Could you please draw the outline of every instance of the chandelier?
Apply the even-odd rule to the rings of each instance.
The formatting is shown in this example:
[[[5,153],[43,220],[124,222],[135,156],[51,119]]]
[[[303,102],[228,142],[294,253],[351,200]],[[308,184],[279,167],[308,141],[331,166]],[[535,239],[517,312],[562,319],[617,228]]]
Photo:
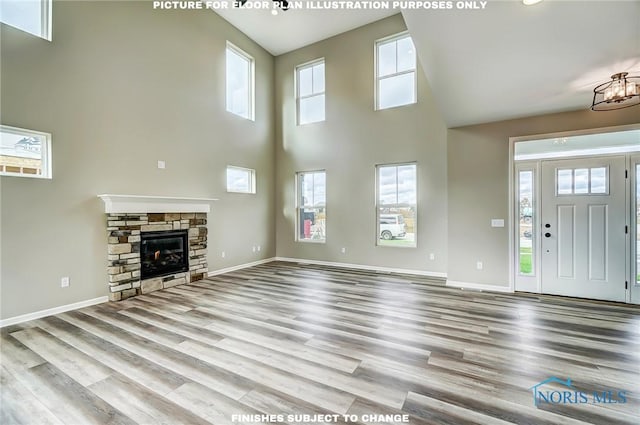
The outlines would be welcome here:
[[[628,72],[621,72],[611,76],[611,81],[606,82],[595,87],[591,109],[595,111],[607,111],[621,109],[633,106],[640,104],[640,76],[634,76],[628,77]]]

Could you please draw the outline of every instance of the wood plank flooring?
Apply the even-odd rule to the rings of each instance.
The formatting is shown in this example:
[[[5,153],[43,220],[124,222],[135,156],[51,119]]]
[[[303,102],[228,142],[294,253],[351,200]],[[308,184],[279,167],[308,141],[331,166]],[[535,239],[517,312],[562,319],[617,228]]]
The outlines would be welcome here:
[[[637,306],[525,294],[507,295],[447,288],[439,281],[420,277],[274,262],[119,302],[98,305],[4,328],[1,333],[0,379],[1,385],[0,424],[252,424],[256,417],[235,415],[277,415],[272,422],[310,423],[303,415],[340,415],[314,423],[402,424],[640,424],[640,310]],[[572,389],[589,395],[589,403],[534,403],[531,387],[552,376],[572,381]],[[625,391],[626,403],[592,403],[593,391],[611,391]],[[567,391],[566,387],[554,382],[546,387],[550,391]],[[354,415],[354,423],[341,415]]]

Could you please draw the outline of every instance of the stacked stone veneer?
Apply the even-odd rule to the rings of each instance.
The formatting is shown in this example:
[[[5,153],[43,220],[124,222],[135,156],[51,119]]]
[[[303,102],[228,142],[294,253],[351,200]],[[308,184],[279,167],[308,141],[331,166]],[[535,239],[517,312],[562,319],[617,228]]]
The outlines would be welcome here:
[[[173,286],[184,284],[200,280],[207,276],[208,269],[206,256],[207,252],[207,213],[200,213],[184,213],[111,213],[107,214],[108,246],[108,266],[109,300],[115,301]],[[187,230],[189,245],[189,271],[144,280],[140,279],[141,266],[140,247],[142,232]]]

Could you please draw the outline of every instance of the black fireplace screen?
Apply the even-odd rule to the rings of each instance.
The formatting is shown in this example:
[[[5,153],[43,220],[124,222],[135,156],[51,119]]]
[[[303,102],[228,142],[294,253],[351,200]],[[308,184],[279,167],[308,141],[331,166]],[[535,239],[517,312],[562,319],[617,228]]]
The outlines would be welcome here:
[[[186,229],[179,231],[147,232],[141,234],[141,279],[148,279],[153,277],[176,273],[183,272],[188,270],[188,234]]]

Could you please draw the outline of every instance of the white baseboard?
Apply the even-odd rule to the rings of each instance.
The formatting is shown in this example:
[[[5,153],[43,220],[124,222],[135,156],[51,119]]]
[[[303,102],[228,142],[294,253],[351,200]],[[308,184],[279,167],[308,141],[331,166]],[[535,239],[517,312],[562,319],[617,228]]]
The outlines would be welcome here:
[[[470,282],[455,281],[447,280],[446,286],[451,287],[463,289],[467,289],[481,291],[497,292],[506,293],[512,293],[514,292],[510,287],[506,286],[497,286],[493,285]]]
[[[342,268],[347,268],[363,270],[374,271],[389,273],[396,273],[417,275],[429,277],[443,278],[447,277],[447,273],[418,270],[398,268],[394,268],[374,266],[350,263],[332,262],[316,260],[282,257],[275,257],[275,261],[291,262],[296,263],[310,264],[330,266]]]
[[[31,313],[25,314],[2,320],[0,320],[0,328],[7,326],[41,318],[44,317],[90,306],[103,303],[108,301],[108,295],[96,298],[82,301],[57,307],[52,308]]]
[[[220,269],[211,271],[208,272],[207,276],[210,277],[242,269],[259,265],[275,261],[277,259],[274,257],[269,258],[252,262],[238,265]]]

